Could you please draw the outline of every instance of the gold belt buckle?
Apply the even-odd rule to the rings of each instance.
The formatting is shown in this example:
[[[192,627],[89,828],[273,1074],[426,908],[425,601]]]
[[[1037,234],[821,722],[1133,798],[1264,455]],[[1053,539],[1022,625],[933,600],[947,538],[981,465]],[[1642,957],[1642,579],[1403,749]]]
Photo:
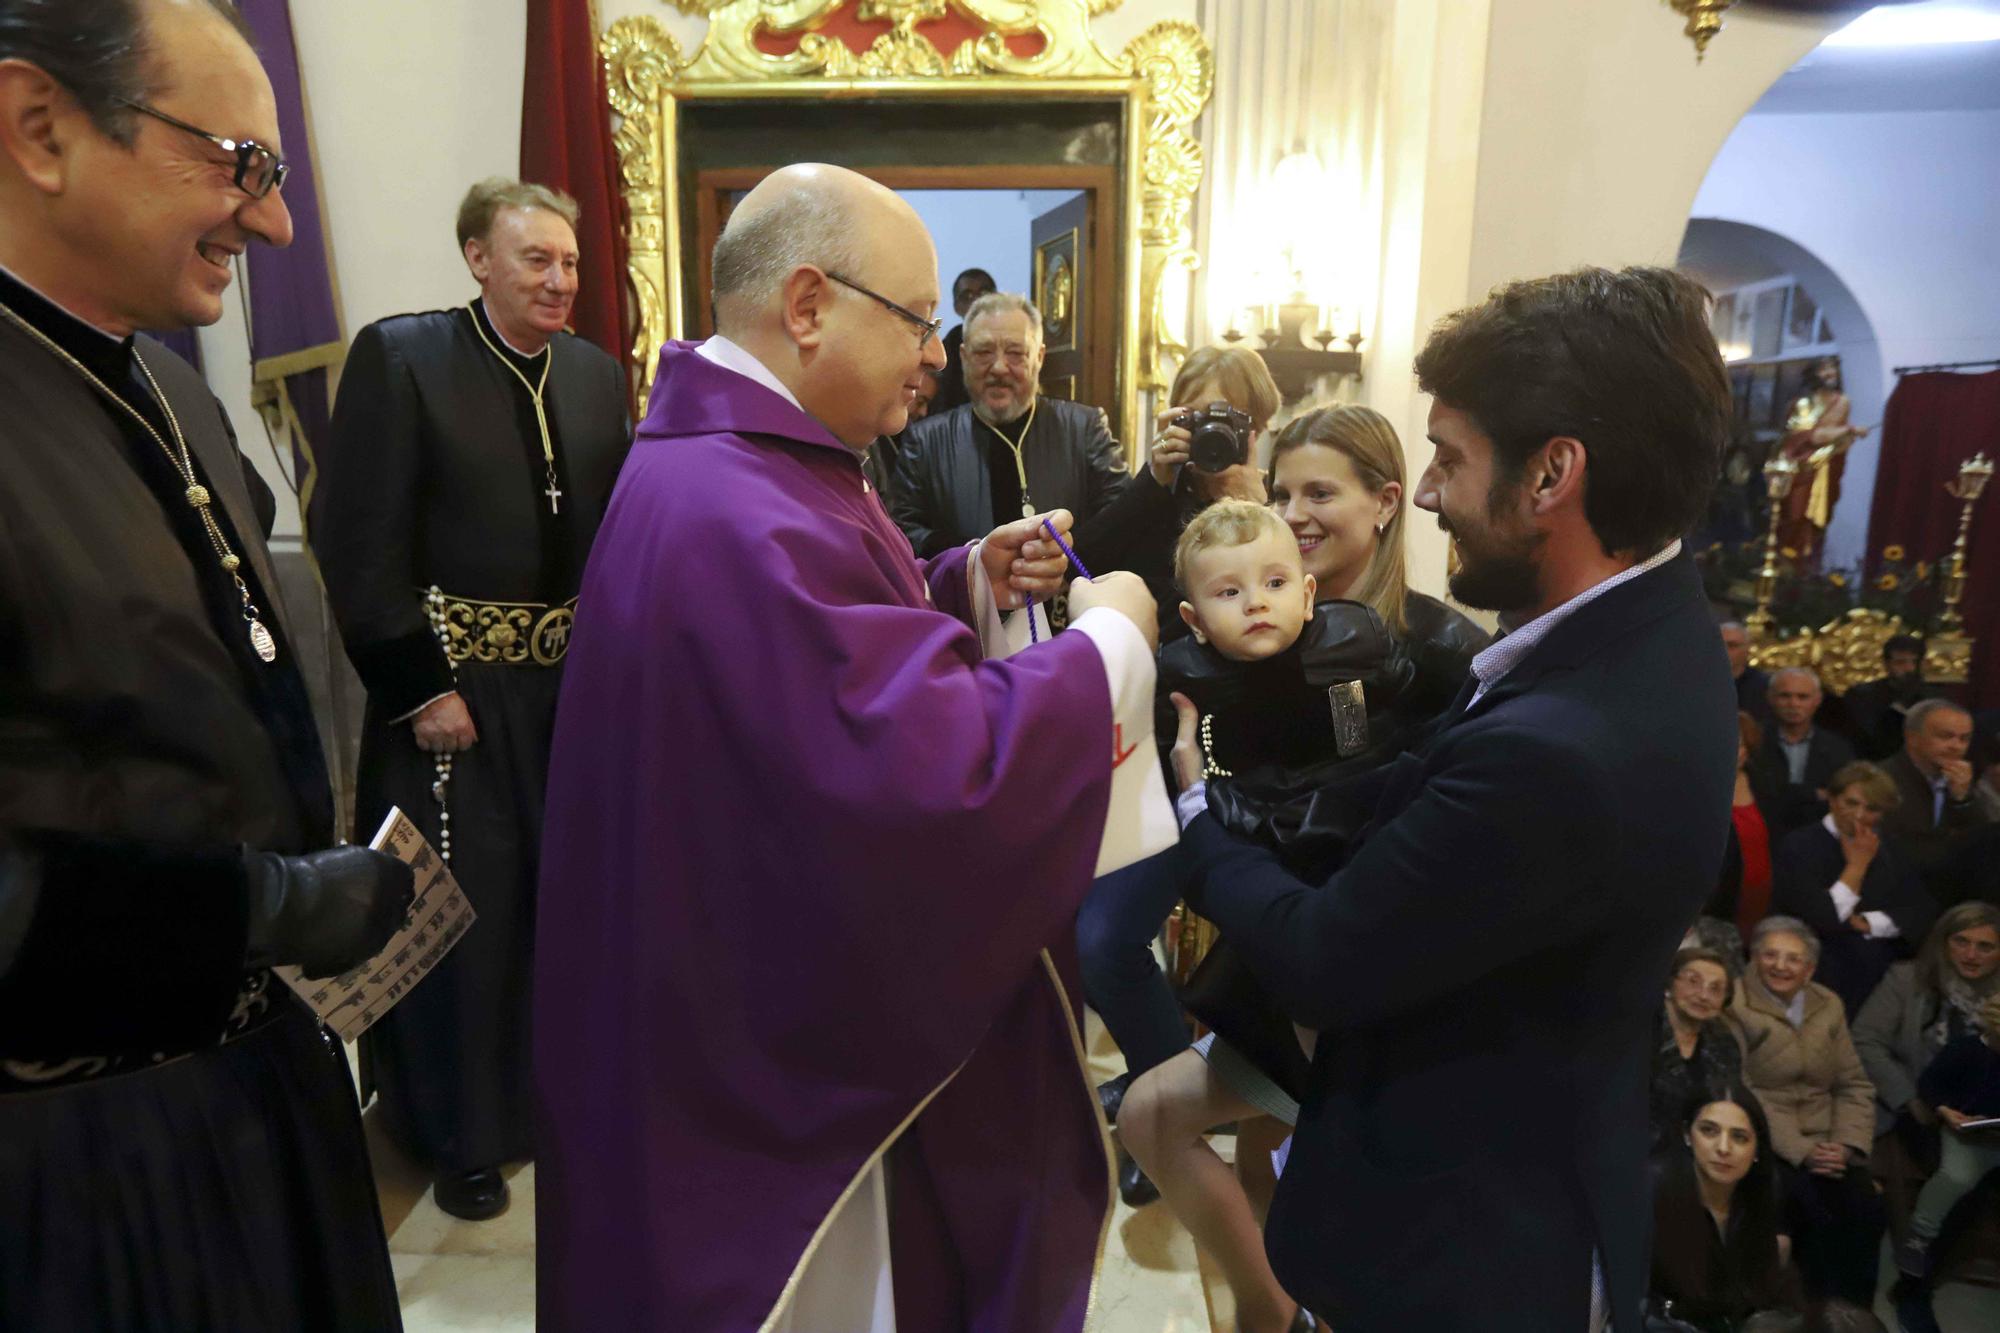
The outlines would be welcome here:
[[[565,658],[574,618],[575,599],[558,607],[531,603],[480,603],[439,593],[430,602],[444,627],[444,643],[448,658],[454,665],[469,662],[491,665],[534,665],[547,667],[559,664]]]

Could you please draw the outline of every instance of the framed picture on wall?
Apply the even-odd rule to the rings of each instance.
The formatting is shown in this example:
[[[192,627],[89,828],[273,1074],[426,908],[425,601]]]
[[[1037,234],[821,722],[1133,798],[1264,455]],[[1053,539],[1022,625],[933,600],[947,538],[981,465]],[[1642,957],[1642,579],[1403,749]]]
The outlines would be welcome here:
[[[1777,365],[1763,364],[1752,368],[1747,417],[1753,427],[1762,428],[1782,424],[1773,420],[1777,377]]]
[[[1816,301],[1801,285],[1789,288],[1789,302],[1782,347],[1787,352],[1797,348],[1816,345],[1819,340],[1819,311]]]

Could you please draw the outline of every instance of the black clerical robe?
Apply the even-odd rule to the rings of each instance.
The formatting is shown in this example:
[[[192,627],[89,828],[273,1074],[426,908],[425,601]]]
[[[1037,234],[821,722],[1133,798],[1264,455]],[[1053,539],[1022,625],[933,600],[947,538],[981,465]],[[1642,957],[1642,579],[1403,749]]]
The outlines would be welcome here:
[[[0,272],[0,347],[0,687],[0,1236],[0,1328],[398,1328],[395,1290],[347,1064],[303,1006],[264,970],[247,968],[246,847],[291,854],[330,845],[332,799],[265,540],[271,498],[239,453],[224,414],[195,371],[154,342],[107,337]],[[106,393],[136,410],[169,443],[174,433],[136,358],[159,383],[244,584],[227,575],[166,451]],[[246,592],[277,648],[269,663],[250,644],[243,602]]]
[[[369,839],[392,804],[406,811],[435,844],[449,844],[454,872],[478,913],[477,923],[439,968],[363,1039],[364,1071],[405,1149],[440,1174],[481,1169],[533,1155],[529,1062],[529,970],[544,785],[564,643],[540,635],[548,610],[570,603],[630,438],[626,375],[615,360],[584,340],[562,333],[533,358],[509,348],[476,301],[468,308],[394,317],[363,328],[349,353],[309,515],[308,532],[347,651],[368,692],[357,787],[355,841]],[[480,740],[454,758],[444,804],[436,798],[437,766],[415,743],[410,718],[428,703],[454,690],[466,701]],[[463,611],[477,652],[454,663],[436,636],[425,602],[432,588],[463,607],[530,608],[513,624]],[[531,639],[534,652],[506,651]],[[543,390],[540,415],[530,385]]]

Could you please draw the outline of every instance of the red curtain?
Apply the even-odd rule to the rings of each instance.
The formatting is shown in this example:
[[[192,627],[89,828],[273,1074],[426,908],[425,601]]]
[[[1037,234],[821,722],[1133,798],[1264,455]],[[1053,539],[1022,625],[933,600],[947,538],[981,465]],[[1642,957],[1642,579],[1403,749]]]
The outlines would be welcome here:
[[[522,179],[563,189],[579,201],[580,288],[571,318],[575,331],[625,363],[631,346],[623,205],[591,0],[529,0],[520,167]]]
[[[1938,560],[1952,550],[1962,506],[1943,490],[1957,475],[1960,463],[1982,450],[1989,459],[2000,460],[2000,370],[1981,374],[1934,372],[1903,376],[1887,406],[1869,527],[1868,560],[1872,566],[1886,545],[1901,545],[1912,559]],[[1975,708],[2000,707],[2000,504],[1992,497],[2000,485],[1990,485],[1975,509],[1968,553],[1967,582],[1960,609],[1976,642],[1969,699]]]

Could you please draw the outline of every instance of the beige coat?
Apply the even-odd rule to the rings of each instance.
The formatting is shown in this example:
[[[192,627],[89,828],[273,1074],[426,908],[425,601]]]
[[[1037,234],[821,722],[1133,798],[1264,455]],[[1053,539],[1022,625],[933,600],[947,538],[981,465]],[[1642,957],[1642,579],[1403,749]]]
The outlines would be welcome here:
[[[1865,1156],[1874,1138],[1873,1089],[1851,1037],[1841,1001],[1830,989],[1808,982],[1803,1025],[1795,1031],[1785,1015],[1785,1009],[1752,974],[1744,976],[1729,1012],[1745,1048],[1744,1080],[1759,1097],[1770,1123],[1774,1149],[1796,1167],[1819,1142],[1836,1141]]]

